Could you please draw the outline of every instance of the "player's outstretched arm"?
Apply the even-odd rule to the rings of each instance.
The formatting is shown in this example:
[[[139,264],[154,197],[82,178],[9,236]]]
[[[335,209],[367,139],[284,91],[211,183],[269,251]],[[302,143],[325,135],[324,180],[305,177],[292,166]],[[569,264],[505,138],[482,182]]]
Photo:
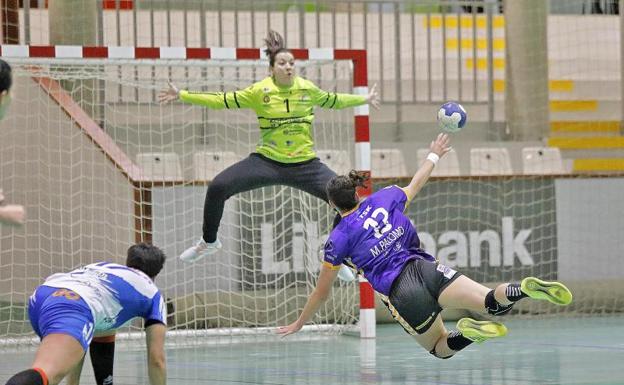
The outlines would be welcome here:
[[[378,110],[380,106],[380,98],[376,88],[377,88],[377,84],[375,83],[374,83],[370,90],[368,95],[367,96],[367,103],[374,107],[374,108]]]
[[[378,95],[376,83],[372,86],[367,95],[350,94],[330,92],[322,90],[310,82],[310,90],[313,100],[314,105],[326,109],[340,109],[359,106],[367,103],[378,109],[380,104],[379,93]]]
[[[430,152],[427,158],[414,175],[409,185],[403,188],[410,202],[422,188],[429,178],[438,160],[451,150],[450,143],[450,139],[447,134],[441,133],[435,140],[431,142],[430,148]]]
[[[166,88],[160,91],[158,95],[159,101],[162,105],[163,104],[178,100],[180,92],[178,88],[170,81],[168,81],[168,88]]]
[[[164,347],[166,331],[166,326],[160,323],[156,323],[146,327],[146,338],[148,361],[148,374],[150,382],[150,385],[166,385],[166,364]]]
[[[168,87],[160,91],[158,97],[161,104],[164,104],[178,100],[187,103],[204,106],[213,109],[232,109],[255,108],[260,102],[258,102],[256,86],[252,85],[242,90],[222,92],[210,92],[182,90],[169,81]]]
[[[277,333],[282,334],[283,337],[297,332],[304,326],[306,322],[310,320],[322,304],[326,301],[330,294],[333,283],[338,275],[339,269],[334,269],[323,263],[321,270],[316,286],[313,292],[310,296],[299,318],[293,323],[287,326],[278,328]]]

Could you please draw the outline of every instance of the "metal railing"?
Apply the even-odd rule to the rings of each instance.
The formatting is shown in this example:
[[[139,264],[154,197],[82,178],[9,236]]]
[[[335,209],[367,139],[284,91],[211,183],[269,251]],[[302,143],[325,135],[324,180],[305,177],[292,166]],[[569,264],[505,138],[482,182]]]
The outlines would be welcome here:
[[[260,46],[268,28],[282,33],[290,47],[326,47],[367,49],[369,57],[369,80],[380,83],[383,103],[399,107],[404,104],[437,103],[450,99],[457,99],[467,103],[493,104],[493,59],[494,13],[498,12],[497,0],[475,1],[372,1],[358,0],[334,2],[330,1],[204,0],[162,0],[140,1],[116,0],[111,10],[111,1],[97,0],[96,39],[98,45],[177,46]],[[39,22],[46,10],[31,8],[30,2],[24,1],[22,36],[20,40],[23,44],[49,44],[49,31],[44,30],[46,24]],[[402,122],[401,108],[397,108],[396,122]],[[487,118],[493,121],[493,110]]]

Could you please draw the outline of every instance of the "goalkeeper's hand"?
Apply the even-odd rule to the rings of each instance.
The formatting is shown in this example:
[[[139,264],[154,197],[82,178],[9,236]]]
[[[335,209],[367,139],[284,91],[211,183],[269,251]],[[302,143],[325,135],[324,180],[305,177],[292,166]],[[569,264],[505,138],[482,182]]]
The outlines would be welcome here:
[[[164,104],[169,102],[174,101],[179,99],[179,89],[170,81],[168,81],[169,88],[168,89],[164,89],[159,92],[158,97],[161,104]]]
[[[380,98],[378,93],[376,89],[377,88],[377,84],[375,82],[371,88],[366,98],[367,102],[368,103],[373,106],[376,110],[379,110],[380,106]]]

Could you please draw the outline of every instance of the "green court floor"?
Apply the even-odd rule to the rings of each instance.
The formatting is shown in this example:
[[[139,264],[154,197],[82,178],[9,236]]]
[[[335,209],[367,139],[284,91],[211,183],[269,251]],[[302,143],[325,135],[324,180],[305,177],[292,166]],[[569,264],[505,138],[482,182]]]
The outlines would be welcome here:
[[[396,324],[379,326],[377,340],[363,340],[348,336],[319,336],[285,339],[271,338],[243,343],[200,346],[168,350],[168,385],[218,384],[341,384],[442,384],[446,385],[525,384],[602,384],[624,384],[624,317],[530,320],[508,320],[506,324],[511,332],[507,337],[478,345],[474,344],[450,360],[437,359],[421,348]],[[148,384],[144,352],[119,346],[116,357],[115,385]],[[33,352],[0,353],[0,385],[4,383],[11,374],[28,366],[33,356]],[[81,383],[94,384],[89,362],[85,366]]]

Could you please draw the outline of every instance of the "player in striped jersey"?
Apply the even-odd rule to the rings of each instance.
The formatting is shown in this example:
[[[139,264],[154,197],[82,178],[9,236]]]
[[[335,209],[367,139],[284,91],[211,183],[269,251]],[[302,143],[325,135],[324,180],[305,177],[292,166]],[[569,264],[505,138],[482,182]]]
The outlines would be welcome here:
[[[472,343],[506,335],[506,327],[500,323],[489,321],[478,321],[467,318],[462,319],[457,323],[458,331],[447,331],[439,314],[443,308],[465,309],[477,312],[487,312],[492,315],[501,315],[510,311],[515,302],[527,297],[548,301],[560,305],[568,305],[572,299],[571,293],[563,284],[556,282],[547,282],[531,277],[525,278],[520,284],[512,283],[501,284],[492,290],[437,262],[435,258],[421,248],[417,232],[403,211],[427,181],[437,161],[450,150],[448,135],[442,133],[431,144],[430,153],[407,187],[390,186],[377,192],[360,202],[357,198],[356,187],[363,183],[363,178],[354,171],[348,176],[339,176],[332,179],[327,186],[329,201],[342,215],[342,221],[335,227],[326,243],[324,261],[316,286],[297,321],[277,331],[284,335],[296,332],[310,319],[328,296],[339,267],[343,263],[349,264],[361,272],[381,296],[394,317],[417,342],[435,356],[441,358],[449,358]]]
[[[235,194],[264,186],[286,185],[298,188],[326,201],[325,185],[336,174],[316,157],[312,132],[314,116],[314,107],[337,109],[357,106],[369,103],[378,108],[379,99],[374,85],[368,95],[353,95],[323,91],[310,81],[296,75],[294,68],[295,62],[293,54],[284,46],[284,39],[272,30],[266,40],[271,76],[264,79],[242,90],[227,92],[194,92],[178,89],[172,85],[160,93],[161,103],[176,100],[201,105],[213,109],[251,109],[257,114],[261,137],[255,152],[245,159],[233,165],[217,175],[208,188],[204,206],[203,236],[196,244],[182,253],[180,257],[184,261],[193,262],[217,251],[221,246],[217,233],[226,200]]]
[[[165,255],[157,247],[145,244],[138,244],[129,248],[125,266],[113,263],[103,262],[88,265],[70,272],[54,274],[35,290],[29,301],[29,317],[35,333],[42,339],[31,369],[18,373],[8,380],[7,385],[56,385],[69,374],[68,383],[77,384],[86,351],[94,335],[113,335],[116,330],[137,316],[143,318],[146,331],[148,362],[148,372],[151,385],[166,385],[164,344],[166,329],[166,310],[164,301],[153,281],[164,265]]]

